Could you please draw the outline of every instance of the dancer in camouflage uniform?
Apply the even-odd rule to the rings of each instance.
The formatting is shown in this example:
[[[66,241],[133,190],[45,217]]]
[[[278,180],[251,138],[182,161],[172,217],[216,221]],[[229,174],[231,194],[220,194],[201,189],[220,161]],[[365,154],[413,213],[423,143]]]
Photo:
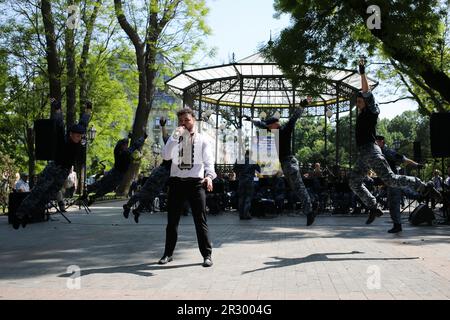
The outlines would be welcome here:
[[[133,210],[134,219],[136,223],[138,223],[140,214],[142,211],[145,203],[154,199],[161,192],[168,181],[170,176],[170,171],[171,161],[164,161],[161,165],[152,170],[151,174],[144,184],[140,190],[133,195],[123,207],[124,211],[123,214],[125,218],[129,218],[129,213],[131,209],[134,204],[140,202],[137,208]]]
[[[432,185],[424,183],[416,177],[395,174],[391,169],[380,148],[375,142],[376,136],[376,126],[379,113],[379,109],[376,103],[373,95],[370,91],[365,73],[364,61],[360,60],[359,68],[362,85],[362,91],[357,93],[357,102],[358,114],[355,131],[358,155],[355,166],[351,172],[349,185],[353,191],[370,210],[368,219],[365,224],[371,224],[376,217],[383,214],[381,210],[377,208],[377,204],[376,199],[363,184],[363,180],[370,168],[375,171],[379,178],[389,187],[409,187],[425,195],[429,194],[435,198],[440,199],[441,195]]]
[[[384,140],[384,136],[376,136],[376,141],[377,145],[381,148],[382,152],[386,159],[392,171],[396,174],[398,174],[398,165],[402,164],[402,163],[411,165],[418,168],[423,167],[421,165],[403,155],[400,154],[394,150],[387,147]],[[402,193],[402,189],[394,187],[388,187],[387,191],[388,195],[389,212],[394,224],[393,228],[388,231],[390,233],[397,233],[402,231],[401,220],[401,214],[400,210]]]
[[[130,198],[127,203],[123,205],[123,214],[125,218],[129,218],[129,213],[132,207],[135,203],[140,202],[137,208],[133,210],[134,219],[136,223],[138,223],[140,214],[142,211],[145,203],[153,200],[163,189],[166,185],[169,179],[170,175],[171,160],[167,161],[164,159],[160,166],[157,167],[152,170],[151,174],[144,184],[141,189]],[[163,138],[163,142],[166,143],[169,137],[165,127],[166,123],[166,119],[162,116],[160,119],[160,124]]]
[[[40,175],[39,179],[29,195],[24,199],[13,218],[13,228],[18,229],[21,225],[25,227],[32,212],[43,211],[48,202],[62,187],[70,172],[71,168],[80,157],[83,151],[81,144],[82,137],[86,131],[92,110],[92,106],[90,102],[86,103],[86,110],[81,116],[78,124],[73,125],[64,135],[64,127],[63,114],[61,108],[61,102],[52,99],[51,105],[52,111],[52,118],[56,121],[58,133],[57,153],[54,161],[50,161],[43,171]]]
[[[310,197],[306,189],[302,179],[298,161],[292,153],[292,135],[296,122],[303,112],[304,108],[308,105],[308,101],[306,99],[300,102],[301,107],[296,109],[287,123],[281,126],[278,118],[271,117],[264,121],[260,121],[252,120],[256,127],[274,130],[277,149],[282,169],[290,188],[296,195],[301,202],[304,212],[307,216],[307,226],[313,225],[315,218],[315,213],[313,212]]]
[[[147,136],[145,133],[144,137],[139,138],[131,147],[128,147],[129,139],[123,139],[118,141],[114,149],[114,156],[115,160],[114,167],[104,175],[105,176],[87,188],[87,194],[95,192],[94,195],[89,196],[88,205],[94,203],[96,199],[116,190],[121,183],[132,161],[132,156],[133,152],[137,152],[142,149]]]

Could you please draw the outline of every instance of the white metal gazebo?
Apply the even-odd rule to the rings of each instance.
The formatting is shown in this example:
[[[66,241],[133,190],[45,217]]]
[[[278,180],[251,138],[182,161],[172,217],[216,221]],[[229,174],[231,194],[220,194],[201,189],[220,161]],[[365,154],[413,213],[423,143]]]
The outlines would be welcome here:
[[[306,111],[304,116],[325,116],[325,135],[326,131],[327,112],[331,112],[336,115],[337,147],[339,143],[339,113],[350,111],[355,104],[355,93],[360,90],[360,76],[356,70],[323,67],[321,74],[311,73],[311,77],[319,78],[323,83],[322,90],[313,94],[306,92],[301,85],[293,87],[292,83],[283,73],[279,66],[274,62],[269,60],[259,53],[257,53],[238,61],[226,64],[182,71],[166,82],[167,87],[183,99],[183,106],[189,106],[197,112],[200,120],[205,110],[215,110],[216,117],[222,116],[237,128],[242,127],[242,120],[244,116],[257,117],[263,112],[269,115],[279,111],[281,118],[288,118],[295,107],[308,95],[313,95],[313,101]],[[368,77],[369,85],[373,90],[379,83],[373,79]],[[336,163],[340,162],[336,154]]]

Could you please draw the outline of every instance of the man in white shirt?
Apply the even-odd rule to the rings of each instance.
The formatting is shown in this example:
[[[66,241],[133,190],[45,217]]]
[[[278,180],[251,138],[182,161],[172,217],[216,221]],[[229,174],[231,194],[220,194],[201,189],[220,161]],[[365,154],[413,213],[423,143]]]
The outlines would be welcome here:
[[[179,126],[170,137],[162,151],[162,156],[164,160],[172,160],[169,184],[168,209],[168,222],[166,230],[166,236],[165,251],[163,257],[159,260],[159,264],[165,264],[173,260],[172,256],[177,242],[177,231],[180,218],[186,199],[192,208],[192,213],[194,220],[199,248],[204,260],[203,267],[209,267],[213,265],[211,257],[212,246],[208,233],[208,229],[206,215],[206,196],[205,189],[212,192],[213,186],[212,181],[217,176],[214,169],[214,165],[213,144],[209,137],[200,133],[196,132],[195,119],[195,115],[191,109],[186,108],[177,112]]]
[[[71,171],[67,179],[66,179],[64,187],[69,197],[72,197],[77,187],[78,183],[77,175],[72,166]]]
[[[30,188],[28,182],[28,175],[25,173],[21,173],[20,176],[21,177],[19,181],[16,183],[15,188],[16,192],[30,192]]]

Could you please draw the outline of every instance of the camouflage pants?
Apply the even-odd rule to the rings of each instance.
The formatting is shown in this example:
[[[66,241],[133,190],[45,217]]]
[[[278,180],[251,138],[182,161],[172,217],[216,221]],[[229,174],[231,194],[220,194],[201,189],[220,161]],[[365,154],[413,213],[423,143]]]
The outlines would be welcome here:
[[[115,191],[122,181],[125,173],[120,172],[113,168],[105,174],[102,178],[91,185],[87,189],[88,193],[95,193],[94,197],[97,198],[101,197],[108,193]]]
[[[306,189],[302,179],[297,159],[293,156],[289,156],[281,161],[282,170],[293,193],[301,202],[305,214],[308,215],[312,212],[312,207],[310,197]]]
[[[130,198],[127,203],[128,206],[132,206],[138,202],[142,204],[146,202],[151,201],[161,192],[167,183],[169,179],[171,170],[161,165],[152,170],[150,177],[146,181],[140,190],[132,196]]]
[[[391,169],[382,152],[378,145],[374,144],[368,144],[358,148],[358,157],[356,161],[356,164],[351,173],[349,183],[350,187],[366,206],[371,209],[377,207],[376,199],[363,184],[363,180],[367,175],[369,169],[374,170],[378,177],[389,187],[401,188],[404,187],[409,187],[415,190],[419,190],[425,186],[421,180],[415,177],[395,174]]]
[[[50,199],[55,198],[57,193],[62,187],[70,172],[70,170],[56,165],[51,161],[42,172],[36,184],[29,195],[22,202],[16,213],[17,217],[22,218],[27,215],[31,214],[32,211],[36,211],[43,210]]]
[[[239,214],[241,218],[245,218],[250,216],[250,211],[254,192],[254,188],[253,181],[248,179],[242,179],[239,181],[238,194],[238,204]]]
[[[402,191],[400,188],[388,187],[388,196],[389,212],[392,219],[394,223],[402,224],[401,223],[401,214],[400,210]]]

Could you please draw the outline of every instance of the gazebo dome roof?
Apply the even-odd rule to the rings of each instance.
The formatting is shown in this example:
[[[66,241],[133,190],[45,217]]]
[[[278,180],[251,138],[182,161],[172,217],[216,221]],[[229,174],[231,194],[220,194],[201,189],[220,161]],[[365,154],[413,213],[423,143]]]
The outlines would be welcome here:
[[[293,98],[293,88],[291,83],[276,63],[268,60],[259,53],[257,53],[233,63],[188,70],[184,70],[166,82],[169,88],[178,95],[188,92],[193,99],[216,105],[258,108],[288,108],[292,106]],[[324,92],[315,97],[314,106],[329,105],[335,103],[338,97],[341,102],[349,99],[349,92],[360,90],[360,77],[356,70],[342,69],[324,67],[324,71],[321,76],[326,84],[339,84],[341,90],[336,90],[336,86],[332,85]],[[369,86],[374,89],[379,83],[373,79],[368,77]],[[296,96],[303,89],[296,87]],[[296,103],[300,102],[300,97],[296,97]]]

